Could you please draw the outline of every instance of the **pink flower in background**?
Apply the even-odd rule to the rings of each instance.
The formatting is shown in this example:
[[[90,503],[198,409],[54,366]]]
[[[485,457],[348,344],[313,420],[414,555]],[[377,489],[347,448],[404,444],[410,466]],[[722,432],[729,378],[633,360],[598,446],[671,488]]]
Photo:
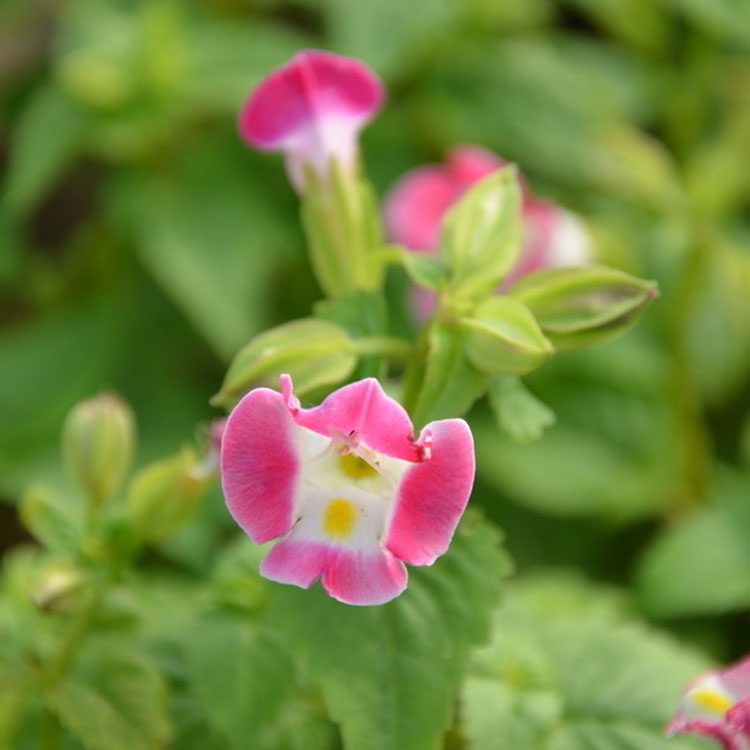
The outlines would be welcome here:
[[[707,673],[689,684],[683,696],[679,710],[667,729],[668,734],[695,734],[714,739],[726,750],[750,750],[750,657],[724,670],[718,670]]]
[[[415,441],[412,424],[404,408],[385,394],[377,380],[370,378],[343,387],[328,396],[319,407],[303,409],[293,394],[290,376],[282,376],[282,393],[260,387],[248,393],[230,414],[222,440],[221,470],[224,493],[230,514],[257,545],[281,537],[261,563],[261,574],[274,581],[308,588],[320,578],[327,593],[342,602],[359,605],[382,604],[399,595],[408,584],[405,564],[430,565],[447,550],[471,492],[475,468],[473,441],[469,426],[461,419],[438,420],[427,425]]]
[[[281,151],[285,154],[288,173],[297,191],[303,190],[305,165],[310,165],[321,177],[327,174],[331,158],[336,157],[344,169],[352,169],[358,153],[358,133],[380,108],[385,96],[384,89],[378,77],[363,63],[357,60],[318,50],[306,50],[295,55],[290,62],[276,70],[255,89],[239,115],[239,130],[244,139],[259,150]]]
[[[385,199],[385,219],[391,239],[417,252],[437,252],[442,219],[448,209],[475,183],[506,165],[506,161],[489,151],[478,146],[459,146],[448,152],[445,163],[428,165],[411,170],[398,181]],[[525,274],[543,268],[586,264],[590,259],[589,240],[579,219],[553,202],[539,199],[532,194],[525,180],[521,178],[523,197],[522,210],[524,241],[521,258],[504,283],[505,288]],[[434,304],[432,294],[417,296],[417,306],[421,317],[429,315]]]

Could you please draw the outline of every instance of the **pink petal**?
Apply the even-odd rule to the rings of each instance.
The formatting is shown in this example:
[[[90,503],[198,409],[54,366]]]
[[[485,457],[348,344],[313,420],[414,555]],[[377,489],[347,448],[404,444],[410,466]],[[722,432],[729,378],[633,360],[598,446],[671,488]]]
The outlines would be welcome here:
[[[260,567],[260,573],[268,579],[281,583],[294,585],[307,589],[323,574],[331,554],[330,547],[316,542],[287,538],[279,541],[271,550],[262,561]]]
[[[370,69],[358,60],[318,50],[307,50],[296,54],[289,63],[277,69],[256,88],[240,114],[239,126],[242,136],[256,148],[268,150],[278,149],[313,122],[320,121],[330,116],[350,121],[356,129],[370,119],[384,99],[384,90],[380,81]]]
[[[506,165],[508,162],[487,149],[479,146],[467,145],[461,145],[450,150],[447,155],[447,169],[452,183],[458,187],[459,194],[464,192],[476,183]]]
[[[404,564],[385,550],[370,552],[340,549],[333,553],[324,572],[322,582],[325,589],[329,595],[344,603],[363,606],[383,604],[395,598],[405,590],[408,578]]]
[[[679,734],[693,734],[717,740],[724,750],[743,750],[743,746],[739,738],[730,734],[726,728],[721,724],[716,724],[703,721],[688,721],[678,718],[671,723],[667,729],[668,736]]]
[[[408,461],[420,461],[422,456],[420,449],[414,443],[413,428],[408,414],[400,404],[386,395],[378,381],[371,377],[343,387],[332,393],[318,406],[308,409],[299,408],[293,396],[289,401],[289,408],[297,424],[323,435],[334,437],[337,432],[344,435],[356,434],[356,439],[374,451]],[[292,395],[288,385],[283,385],[288,396]]]
[[[750,698],[750,658],[746,658],[739,662],[718,673],[718,677],[721,682],[738,700],[746,698]]]
[[[444,167],[439,165],[431,165],[411,170],[393,186],[386,197],[384,207],[385,219],[390,237],[396,242],[416,251],[432,251],[437,248],[441,223],[444,214],[458,196],[458,188],[451,180]]]
[[[295,440],[296,425],[281,394],[261,387],[248,393],[231,412],[224,430],[221,447],[221,469],[223,489],[229,511],[240,526],[254,542],[260,544],[287,533],[291,527],[294,519],[294,503],[300,466]]]
[[[474,480],[475,468],[473,438],[468,425],[461,418],[428,423],[421,436],[431,436],[429,459],[410,468],[405,473],[398,488],[393,512],[387,528],[385,546],[398,558],[412,565],[430,565],[447,550],[459,521],[468,502]]]

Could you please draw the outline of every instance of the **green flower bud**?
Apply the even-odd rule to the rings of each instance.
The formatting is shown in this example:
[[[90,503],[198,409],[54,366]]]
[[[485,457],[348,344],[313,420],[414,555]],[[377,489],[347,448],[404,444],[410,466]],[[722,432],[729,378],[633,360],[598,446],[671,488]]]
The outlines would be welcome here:
[[[33,599],[39,608],[48,611],[69,611],[73,609],[76,601],[77,595],[81,590],[86,580],[86,576],[83,570],[71,562],[58,561],[47,565],[43,571],[32,593]]]
[[[333,323],[312,318],[307,318],[283,324],[258,335],[240,350],[231,364],[219,393],[213,397],[212,404],[227,407],[233,406],[247,391],[257,386],[277,387],[279,374],[288,373],[293,377],[296,392],[302,394],[323,386],[339,383],[353,371],[357,358],[352,340],[344,329]]]
[[[135,436],[134,418],[131,409],[123,400],[114,394],[104,393],[76,405],[68,415],[63,430],[62,445],[63,459],[68,472],[75,482],[80,485],[95,503],[99,503],[113,494],[118,489],[130,466],[134,450]]]
[[[521,252],[521,194],[515,167],[509,166],[494,173],[479,182],[450,209],[444,220],[440,243],[440,253],[448,272],[450,285],[459,296],[472,297],[492,294],[500,282],[515,265]]]
[[[469,360],[479,369],[490,374],[523,375],[539,366],[553,355],[555,349],[544,335],[531,312],[521,303],[509,297],[499,296],[487,299],[477,307],[472,316],[461,320],[461,325],[465,333],[465,350]]]
[[[152,542],[162,541],[173,535],[196,514],[205,491],[210,483],[206,479],[196,452],[191,448],[186,448],[176,455],[150,464],[138,472],[131,483],[127,496],[127,511],[136,533],[142,540]]]
[[[573,350],[601,343],[620,335],[634,324],[644,310],[658,295],[657,283],[634,277],[621,271],[601,266],[550,269],[529,274],[511,288],[507,294],[529,307],[546,337],[560,350]]]

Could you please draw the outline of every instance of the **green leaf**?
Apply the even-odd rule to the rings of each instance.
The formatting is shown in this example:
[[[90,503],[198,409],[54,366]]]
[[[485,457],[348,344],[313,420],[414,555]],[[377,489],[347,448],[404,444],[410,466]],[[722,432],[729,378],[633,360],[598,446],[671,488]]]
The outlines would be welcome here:
[[[60,493],[46,486],[37,484],[30,487],[23,495],[19,509],[22,521],[26,527],[41,544],[54,551],[72,553],[78,553],[83,535],[83,509],[79,497]]]
[[[197,622],[185,642],[187,653],[187,666],[190,683],[212,726],[227,738],[230,747],[244,750],[249,747],[261,747],[260,737],[275,724],[294,688],[294,666],[290,658],[279,646],[271,635],[261,630],[245,617],[237,618],[216,615],[205,617]]]
[[[555,414],[551,409],[530,392],[519,378],[496,375],[490,378],[488,392],[490,405],[500,428],[517,442],[527,443],[539,439],[546,428],[555,423]]]
[[[596,431],[577,427],[560,420],[532,445],[522,445],[504,437],[489,420],[476,420],[473,426],[476,443],[478,474],[489,484],[518,503],[555,516],[601,517],[622,523],[653,514],[664,508],[667,492],[673,481],[672,468],[647,456],[625,453],[617,443]]]
[[[8,211],[22,216],[31,210],[69,163],[82,149],[89,125],[86,111],[51,84],[36,90],[32,98],[19,119],[13,138],[9,171],[5,182],[4,204]]]
[[[464,338],[462,330],[437,323],[433,326],[429,333],[426,366],[413,417],[416,428],[432,420],[460,416],[467,412],[472,405],[483,393],[486,387],[487,376],[476,369],[466,356],[464,349]]]
[[[413,251],[397,246],[391,246],[383,250],[402,267],[413,282],[423,287],[435,290],[439,289],[446,275],[446,270],[439,258],[427,253]]]
[[[168,742],[171,733],[166,708],[166,691],[161,676],[155,667],[136,656],[93,654],[78,664],[74,674],[59,685],[47,698],[49,709],[55,713],[65,728],[75,736],[86,750],[152,750]]]
[[[214,139],[197,148],[188,150],[168,173],[154,172],[121,177],[116,184],[111,206],[122,223],[121,231],[133,234],[142,264],[196,328],[223,358],[229,359],[248,339],[253,331],[262,330],[270,320],[272,290],[271,276],[292,243],[285,215],[270,198],[268,190],[259,180],[248,180],[240,143]]]
[[[465,333],[465,350],[469,359],[478,369],[491,374],[510,375],[524,375],[539,366],[553,355],[554,349],[542,332],[528,308],[511,297],[500,296],[489,298],[480,304],[469,317],[462,318],[460,323]]]
[[[497,532],[468,518],[458,531],[449,552],[431,568],[411,568],[409,589],[396,600],[380,607],[357,608],[337,603],[317,588],[306,592],[280,586],[274,590],[273,621],[286,645],[295,650],[303,668],[320,687],[330,715],[340,726],[345,747],[360,750],[435,750],[450,721],[453,694],[463,672],[469,649],[486,635],[489,610],[497,598],[501,581],[509,566],[498,544]]]
[[[462,689],[461,728],[469,750],[493,750],[507,747],[516,750],[573,750],[601,748],[667,750],[663,727],[677,708],[682,687],[706,668],[705,661],[661,634],[629,619],[620,609],[610,607],[611,591],[574,583],[564,607],[559,598],[569,587],[562,577],[548,581],[541,577],[514,584],[508,602],[496,614],[492,640],[474,654],[470,676]]]
[[[387,332],[388,312],[384,296],[379,293],[357,292],[319,301],[313,307],[315,316],[342,326],[354,339],[382,335]],[[386,361],[381,355],[361,356],[357,368],[346,376],[354,380],[369,377],[383,378],[386,373]]]
[[[287,373],[292,376],[296,392],[304,394],[319,387],[338,384],[350,375],[356,363],[352,340],[344,329],[333,323],[313,318],[306,318],[279,325],[258,335],[240,350],[230,365],[220,392],[212,399],[212,403],[227,406],[231,406],[250,389],[257,386],[278,387],[279,374]]]
[[[604,267],[589,266],[542,270],[529,274],[513,286],[508,293],[514,298],[524,303],[531,311],[547,337],[561,350],[570,350],[601,343],[621,334],[633,325],[643,311],[658,294],[655,282],[642,280],[617,270]]]
[[[501,280],[515,266],[521,251],[521,197],[516,168],[506,167],[480,181],[473,187],[449,210],[444,219],[440,242],[441,257],[448,270],[449,284],[457,295],[471,297],[492,294]]]
[[[736,479],[730,484],[725,477],[718,501],[712,506],[698,509],[664,529],[645,551],[637,575],[638,591],[645,610],[653,617],[712,615],[745,609],[750,605],[750,507],[747,502],[750,478]]]

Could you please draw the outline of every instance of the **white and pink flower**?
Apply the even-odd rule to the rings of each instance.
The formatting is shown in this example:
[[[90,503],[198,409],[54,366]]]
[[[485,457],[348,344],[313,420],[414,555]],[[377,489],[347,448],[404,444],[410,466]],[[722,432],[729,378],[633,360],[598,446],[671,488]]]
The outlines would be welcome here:
[[[408,582],[405,564],[430,565],[447,550],[471,492],[475,470],[473,439],[468,425],[461,419],[440,420],[427,424],[416,441],[409,416],[400,404],[386,395],[377,380],[370,378],[339,388],[316,407],[305,409],[293,394],[290,376],[282,376],[282,393],[260,387],[248,393],[230,414],[222,440],[221,461],[222,484],[229,512],[257,545],[280,538],[261,563],[261,574],[274,581],[309,588],[318,578],[329,595],[347,604],[372,605],[388,602],[404,591]]]
[[[700,677],[688,685],[682,699],[679,711],[669,725],[667,731],[670,736],[676,734],[693,734],[714,739],[726,750],[750,750],[750,657],[723,670],[715,670]]]
[[[432,164],[416,168],[405,174],[390,191],[385,201],[385,219],[391,239],[417,252],[437,252],[442,221],[447,210],[469,189],[477,182],[505,166],[508,162],[482,147],[465,145],[449,150],[444,164]],[[591,260],[590,242],[580,220],[573,214],[553,202],[536,198],[532,193],[525,179],[520,177],[523,194],[522,212],[524,239],[521,258],[503,283],[504,289],[526,273],[551,267],[583,265]],[[422,318],[431,312],[434,301],[431,296],[422,295],[417,298],[417,309]]]
[[[295,55],[290,62],[274,71],[252,93],[239,115],[239,130],[244,139],[259,150],[281,151],[285,154],[288,174],[296,190],[303,191],[305,166],[313,168],[322,178],[327,175],[332,158],[336,158],[344,170],[353,169],[358,153],[358,133],[380,108],[385,96],[384,87],[372,70],[358,60],[318,50],[305,50]]]

